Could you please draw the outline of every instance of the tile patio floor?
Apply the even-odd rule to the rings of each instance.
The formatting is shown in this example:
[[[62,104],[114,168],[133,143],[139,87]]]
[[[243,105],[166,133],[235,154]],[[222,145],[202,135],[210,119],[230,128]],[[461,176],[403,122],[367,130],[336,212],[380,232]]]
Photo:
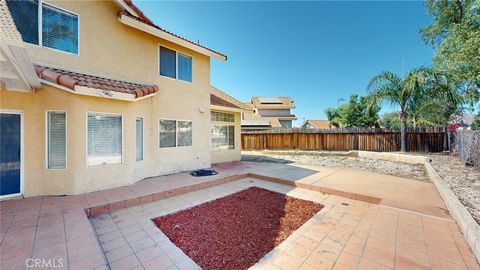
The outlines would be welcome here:
[[[293,196],[320,202],[327,206],[256,265],[255,269],[380,269],[480,269],[477,263],[454,222],[444,213],[431,210],[444,205],[436,199],[437,194],[429,189],[427,185],[417,185],[418,181],[396,179],[395,183],[404,192],[426,197],[418,204],[408,204],[406,209],[419,208],[418,212],[389,207],[390,202],[400,198],[387,189],[379,205],[309,190],[256,179],[251,183],[245,179],[233,181],[248,172],[279,178],[297,183],[319,184],[333,174],[327,172],[329,168],[305,168],[280,164],[263,164],[239,162],[217,166],[219,173],[216,177],[194,178],[185,173],[147,179],[131,186],[73,196],[50,196],[4,201],[0,202],[0,253],[1,269],[26,269],[25,260],[29,258],[49,258],[62,259],[64,266],[56,269],[160,269],[164,267],[174,269],[196,269],[196,265],[168,240],[153,224],[148,222],[150,217],[155,217],[235,192],[253,184]],[[361,185],[360,181],[343,182],[340,178],[339,185],[325,189],[341,195],[344,191],[349,197],[352,187],[341,184]],[[112,212],[88,219],[83,209],[106,210]],[[363,177],[366,182],[384,181],[388,176],[367,173]],[[358,198],[381,195],[382,190],[377,188],[368,194],[357,193]],[[206,189],[208,183],[217,185]]]

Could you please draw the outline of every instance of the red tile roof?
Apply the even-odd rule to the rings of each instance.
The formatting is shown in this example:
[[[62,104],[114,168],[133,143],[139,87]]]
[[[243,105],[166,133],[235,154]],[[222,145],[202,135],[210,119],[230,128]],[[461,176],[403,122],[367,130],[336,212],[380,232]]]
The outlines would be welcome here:
[[[133,4],[131,0],[124,0],[124,1],[133,11],[137,13],[139,17],[137,17],[129,13],[128,11],[124,10],[119,12],[119,15],[125,15],[144,23],[157,29],[174,36],[190,43],[197,46],[201,47],[214,53],[222,56],[225,57],[225,61],[227,58],[227,56],[219,52],[194,42],[183,37],[173,33],[165,29],[160,27],[153,23],[149,18],[145,16],[141,10]]]
[[[210,101],[211,105],[221,106],[224,107],[228,107],[237,109],[241,109],[241,108],[219,97],[213,94],[210,94]]]
[[[45,66],[35,65],[35,70],[39,78],[49,81],[75,91],[75,86],[81,86],[98,89],[123,93],[134,95],[137,98],[152,94],[158,91],[158,86],[154,85],[150,85],[140,84],[123,81],[95,76],[74,72],[56,68],[44,67]]]

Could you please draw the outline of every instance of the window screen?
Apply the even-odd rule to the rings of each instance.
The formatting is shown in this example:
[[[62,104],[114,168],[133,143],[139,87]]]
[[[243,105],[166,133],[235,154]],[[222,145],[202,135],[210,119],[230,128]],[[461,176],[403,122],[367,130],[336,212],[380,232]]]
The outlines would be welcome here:
[[[119,115],[112,115],[88,113],[88,148],[87,165],[91,166],[113,164],[118,164],[122,163],[122,117]]]
[[[160,138],[159,145],[161,148],[168,147],[176,147],[176,121],[174,120],[160,120],[160,132],[159,136]]]
[[[234,149],[235,147],[235,142],[234,138],[235,134],[235,127],[231,125],[213,125],[212,128],[211,136],[212,140],[212,149],[225,150],[230,149]]]
[[[165,76],[176,79],[176,52],[172,50],[160,46],[160,75]]]
[[[47,142],[48,148],[47,152],[48,158],[48,163],[47,165],[49,169],[66,169],[66,112],[47,112],[47,125],[48,129],[47,134]]]
[[[143,160],[143,118],[139,117],[137,117],[136,120],[136,161],[140,161]]]
[[[178,146],[191,146],[192,144],[192,122],[188,121],[178,121]]]
[[[42,45],[46,47],[52,48],[76,54],[78,53],[78,17],[75,15],[48,5],[44,4],[42,6]]]
[[[178,79],[183,81],[192,82],[192,58],[189,56],[184,55],[180,53],[178,53]]]
[[[17,29],[18,29],[24,42],[35,44],[39,45],[39,36],[38,11],[38,7],[39,3],[35,0],[27,0],[23,1],[13,0],[7,0],[7,5]]]

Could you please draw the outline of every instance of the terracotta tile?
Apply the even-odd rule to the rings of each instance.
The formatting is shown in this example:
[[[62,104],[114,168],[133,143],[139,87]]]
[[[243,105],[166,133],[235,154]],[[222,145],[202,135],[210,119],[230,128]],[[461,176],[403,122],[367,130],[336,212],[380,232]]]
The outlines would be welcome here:
[[[295,241],[285,252],[301,260],[305,260],[312,252],[320,242],[310,238],[306,237],[301,237]]]
[[[385,266],[372,261],[367,260],[362,258],[360,261],[357,269],[360,270],[387,270],[392,269]]]
[[[348,269],[356,269],[357,266],[360,260],[360,256],[351,255],[351,254],[344,252],[342,252],[335,262],[335,265],[342,265],[343,268]]]
[[[165,254],[161,248],[156,245],[154,245],[146,248],[136,253],[137,258],[139,259],[141,263],[143,263],[155,257],[160,255]]]
[[[428,255],[430,259],[432,265],[434,265],[438,266],[446,261],[463,266],[464,266],[464,262],[459,252],[457,251],[453,251],[433,246],[428,245],[426,246]]]
[[[107,259],[110,264],[114,262],[130,255],[133,255],[133,252],[131,248],[127,246],[125,246],[109,251],[107,251],[106,250],[105,255]]]
[[[285,270],[296,269],[300,268],[303,262],[304,261],[293,256],[289,255],[285,253],[280,254],[282,255],[276,257],[273,261],[273,264],[280,267]]]
[[[153,270],[159,270],[166,269],[175,264],[168,258],[166,254],[162,254],[162,255],[157,256],[143,263],[142,264],[146,270],[152,269]]]
[[[106,264],[106,263],[102,254],[95,254],[95,255],[88,257],[85,258],[76,262],[71,262],[69,266],[70,270],[77,270],[94,269],[98,267],[100,267]]]
[[[138,205],[139,203],[139,199],[137,198],[131,198],[133,199],[129,199],[125,201],[125,208],[127,208]]]
[[[140,265],[140,263],[137,258],[133,255],[129,255],[129,256],[124,257],[114,262],[109,264],[111,270],[122,269],[131,269]]]
[[[116,211],[120,209],[124,209],[126,204],[126,202],[125,200],[121,200],[121,201],[110,203],[108,205],[108,212],[112,212]]]
[[[419,269],[430,269],[430,266],[428,256],[424,253],[420,253],[410,249],[405,249],[401,248],[396,250],[395,265],[395,269],[415,270]]]
[[[116,239],[102,243],[102,248],[106,251],[110,251],[118,248],[127,246],[128,244],[126,240],[122,237]]]
[[[336,249],[331,247],[325,246],[320,244],[307,259],[305,262],[307,264],[323,269],[323,268],[328,269],[332,267],[340,253],[340,249]]]
[[[475,257],[464,256],[463,258],[465,263],[465,264],[469,270],[480,270],[480,266]]]
[[[389,250],[381,250],[371,247],[368,246],[368,241],[362,256],[362,258],[369,260],[369,261],[377,263],[389,268],[393,268],[394,264],[395,254]]]
[[[370,231],[369,238],[374,238],[378,240],[384,241],[390,243],[395,243],[396,237],[395,231],[394,233],[380,230],[375,230],[373,229]]]

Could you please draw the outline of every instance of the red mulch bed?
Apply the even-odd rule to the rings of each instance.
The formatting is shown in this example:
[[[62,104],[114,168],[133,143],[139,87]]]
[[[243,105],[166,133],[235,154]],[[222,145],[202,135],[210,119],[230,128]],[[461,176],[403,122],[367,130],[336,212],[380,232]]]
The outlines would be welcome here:
[[[172,242],[180,248],[203,269],[247,269],[253,265],[267,253],[284,240],[293,232],[322,209],[323,205],[304,200],[298,199],[257,187],[252,187],[237,193],[173,214],[152,219],[155,224],[169,237]]]

